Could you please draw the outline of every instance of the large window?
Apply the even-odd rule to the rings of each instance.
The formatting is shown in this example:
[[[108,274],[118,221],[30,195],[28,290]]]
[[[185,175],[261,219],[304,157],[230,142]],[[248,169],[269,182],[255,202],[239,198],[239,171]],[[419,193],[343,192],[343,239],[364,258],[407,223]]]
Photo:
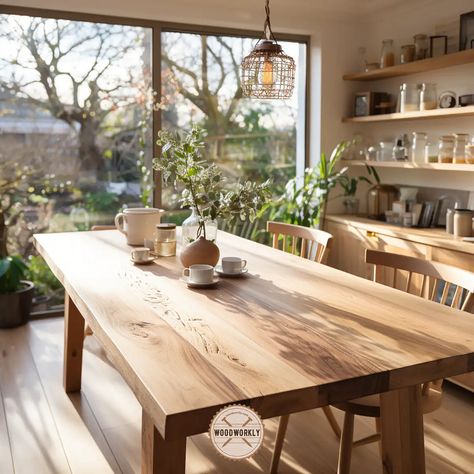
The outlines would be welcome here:
[[[151,28],[42,18],[35,16],[0,15],[0,179],[9,181],[21,172],[24,177],[8,198],[11,202],[5,219],[9,227],[8,251],[28,257],[33,254],[32,235],[37,232],[83,230],[95,224],[112,223],[114,216],[123,205],[151,205],[150,159],[152,154],[151,59]],[[40,259],[32,258],[32,266],[41,276],[47,271]],[[44,288],[51,296],[51,288]]]
[[[161,122],[164,128],[180,130],[190,128],[193,123],[208,129],[207,159],[214,161],[222,168],[230,183],[243,179],[249,179],[260,182],[272,177],[274,194],[280,194],[289,178],[295,176],[298,164],[304,168],[305,106],[305,74],[306,44],[294,42],[281,42],[285,52],[295,58],[299,79],[293,97],[289,100],[259,100],[242,98],[240,83],[240,64],[243,57],[251,51],[257,39],[248,37],[224,36],[175,32],[163,32],[161,36],[162,97],[164,108]],[[171,189],[163,190],[163,203],[172,208],[177,205],[176,198]]]
[[[281,43],[285,51],[295,59],[297,66],[297,84],[293,98],[286,101],[242,99],[240,87],[240,62],[252,49],[257,39],[255,34],[219,32],[206,33],[207,28],[196,30],[184,26],[181,32],[161,22],[110,18],[58,12],[54,13],[4,6],[0,18],[0,183],[2,203],[0,211],[0,245],[4,245],[4,222],[8,227],[8,251],[30,259],[32,275],[40,294],[50,298],[49,303],[59,303],[62,297],[60,288],[41,259],[35,256],[32,241],[33,233],[86,230],[97,224],[112,224],[114,215],[125,206],[159,205],[177,212],[168,217],[180,222],[186,215],[178,210],[178,196],[170,189],[153,182],[151,159],[157,152],[153,137],[159,126],[175,130],[185,130],[196,124],[208,129],[206,157],[221,166],[230,185],[242,179],[261,181],[272,177],[275,196],[280,193],[287,181],[305,166],[305,136],[306,42],[295,37]],[[14,183],[5,194],[5,183]]]

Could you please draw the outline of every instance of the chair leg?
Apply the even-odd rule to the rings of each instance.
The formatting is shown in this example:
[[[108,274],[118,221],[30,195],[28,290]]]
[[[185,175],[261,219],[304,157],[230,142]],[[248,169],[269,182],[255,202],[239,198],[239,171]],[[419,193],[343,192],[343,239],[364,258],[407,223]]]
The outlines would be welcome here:
[[[289,420],[289,414],[284,416],[280,417],[279,425],[276,438],[271,464],[270,473],[275,474],[278,472],[278,466],[282,449],[287,428]]]
[[[376,430],[377,434],[381,435],[381,421],[380,417],[376,417],[375,420]],[[382,451],[381,436],[380,439],[378,441],[379,452],[381,457],[382,457]]]
[[[351,459],[353,439],[354,425],[354,414],[347,412],[345,413],[339,452],[338,467],[337,474],[350,474],[350,469]]]
[[[341,437],[341,430],[332,410],[329,406],[323,406],[322,409],[334,433],[339,440]]]

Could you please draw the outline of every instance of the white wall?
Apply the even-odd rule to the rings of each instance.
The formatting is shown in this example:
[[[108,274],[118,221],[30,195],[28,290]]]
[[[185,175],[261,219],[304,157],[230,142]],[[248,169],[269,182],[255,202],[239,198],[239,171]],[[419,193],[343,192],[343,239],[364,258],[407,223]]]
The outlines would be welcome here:
[[[398,54],[401,45],[413,42],[413,35],[418,33],[435,34],[435,25],[447,24],[456,26],[456,46],[459,27],[459,15],[474,10],[474,0],[426,0],[412,4],[408,4],[374,15],[370,23],[367,47],[370,57],[377,61],[382,40],[388,38],[394,39],[396,55]],[[450,133],[463,132],[474,135],[474,117],[463,117],[451,119],[439,119],[424,121],[385,122],[357,127],[360,131],[364,132],[376,142],[382,139],[392,139],[404,132],[410,133],[414,131],[427,132],[430,141],[436,143],[439,136]],[[387,91],[397,95],[401,82],[415,83],[428,82],[437,83],[438,93],[447,90],[454,90],[458,95],[474,93],[474,64],[470,64],[437,71],[370,83],[371,91]],[[428,187],[441,187],[474,191],[474,178],[473,173],[386,169],[380,173],[384,182],[395,184],[420,185]],[[360,85],[361,89],[367,89],[367,83]]]

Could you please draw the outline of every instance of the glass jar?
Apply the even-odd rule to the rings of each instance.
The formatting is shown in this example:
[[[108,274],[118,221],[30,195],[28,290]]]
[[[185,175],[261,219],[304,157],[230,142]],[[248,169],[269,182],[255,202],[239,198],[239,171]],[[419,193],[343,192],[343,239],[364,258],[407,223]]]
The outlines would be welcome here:
[[[454,137],[450,135],[445,136],[441,136],[439,139],[438,154],[438,163],[452,163],[453,159],[454,147]]]
[[[424,132],[413,132],[412,148],[411,161],[418,163],[423,163],[425,156],[425,148],[427,140],[427,134]]]
[[[466,162],[466,146],[469,140],[469,134],[462,133],[454,134],[455,142],[454,141],[453,159],[453,163],[461,164]]]
[[[382,41],[382,46],[380,60],[380,68],[384,68],[394,66],[395,61],[395,57],[393,44],[393,40],[389,39]]]
[[[193,206],[191,214],[182,224],[182,242],[183,246],[187,245],[195,241],[198,237],[202,236],[215,243],[217,235],[217,221],[205,218],[202,226],[201,223],[202,220],[196,209]]]
[[[400,51],[400,64],[404,64],[415,61],[415,45],[413,44],[408,44],[406,45],[402,45]]]
[[[381,141],[379,144],[379,148],[377,157],[377,161],[392,161],[393,159],[393,155],[392,157],[394,144],[393,142],[385,141]]]
[[[467,209],[455,209],[454,212],[453,227],[454,235],[458,237],[470,237],[472,234],[472,222],[474,215],[474,211]]]
[[[420,105],[419,109],[422,111],[427,110],[432,110],[438,107],[437,95],[437,91],[436,84],[428,83],[422,83],[420,90]]]
[[[425,146],[425,162],[428,163],[437,163],[438,161],[438,149],[436,145],[436,144],[431,143],[427,143]]]
[[[466,163],[470,164],[474,164],[474,143],[466,145]]]
[[[424,59],[428,57],[429,43],[428,36],[425,34],[417,34],[414,36],[415,52],[415,59],[418,60]]]
[[[156,255],[165,257],[170,256],[176,255],[176,224],[170,223],[161,223],[156,226],[154,237],[154,251]]]
[[[419,90],[417,84],[411,84],[403,83],[400,87],[400,112],[402,113],[414,111],[419,111]]]

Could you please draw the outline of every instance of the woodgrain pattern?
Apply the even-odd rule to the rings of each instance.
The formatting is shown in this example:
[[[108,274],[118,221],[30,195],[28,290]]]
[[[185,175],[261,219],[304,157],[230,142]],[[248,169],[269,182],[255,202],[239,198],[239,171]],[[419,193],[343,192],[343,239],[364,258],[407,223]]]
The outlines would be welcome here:
[[[381,394],[381,429],[382,461],[384,474],[419,474],[425,472],[424,438],[423,429],[423,415],[421,405],[421,390],[419,386],[414,386],[388,392]]]
[[[98,232],[37,235],[37,247],[59,278],[114,364],[122,374],[165,439],[207,431],[209,421],[220,406],[239,401],[252,405],[264,417],[276,416],[470,371],[473,367],[474,321],[464,314],[294,256],[224,233],[218,234],[222,255],[239,255],[248,260],[250,277],[242,279],[221,281],[217,290],[189,291],[179,279],[181,268],[176,258],[161,258],[154,266],[134,267],[129,261],[129,249],[117,231]]]
[[[468,64],[474,62],[474,51],[470,49],[433,58],[429,58],[412,62],[374,70],[373,71],[350,73],[343,76],[343,80],[358,81],[370,81],[384,79],[430,71],[434,70],[447,68],[464,64]]]
[[[26,358],[38,367],[38,376],[51,412],[40,411],[44,423],[37,423],[39,397],[35,397],[34,409],[19,412],[14,406],[28,406],[28,400],[35,386],[24,365],[15,365],[12,372],[17,380],[26,380],[27,386],[13,399],[5,399],[8,406],[7,425],[14,430],[6,431],[6,446],[0,430],[0,453],[9,452],[8,435],[21,446],[33,438],[33,447],[28,450],[15,450],[15,474],[32,474],[31,466],[39,467],[34,472],[41,472],[42,454],[52,451],[51,438],[44,435],[45,423],[54,418],[70,469],[73,474],[101,474],[110,472],[126,474],[139,474],[141,449],[141,407],[124,380],[111,365],[95,337],[89,337],[85,340],[82,391],[71,395],[65,394],[62,385],[62,355],[64,319],[60,317],[32,321],[26,327],[1,331],[8,337],[0,340],[0,355],[0,365],[12,360],[9,348],[13,346],[19,354],[18,361]],[[426,469],[429,474],[472,474],[472,448],[474,441],[474,426],[472,422],[473,399],[471,394],[447,382],[443,405],[435,412],[425,416]],[[317,409],[291,415],[279,470],[279,474],[334,474],[338,455],[338,444],[321,410]],[[267,419],[265,423],[264,445],[250,460],[238,462],[228,460],[219,455],[210,442],[207,433],[188,438],[186,474],[268,474],[277,426],[277,419]],[[354,450],[352,457],[351,474],[381,474],[382,468],[377,444],[373,443]],[[374,432],[373,419],[358,418],[356,436],[364,437]],[[343,411],[333,410],[341,427]],[[1,472],[9,473],[4,461],[9,458],[2,457]],[[104,455],[110,466],[109,470],[103,464]],[[10,390],[4,390],[4,396],[10,396]],[[53,472],[64,473],[60,468]],[[114,464],[114,456],[119,465]],[[51,474],[52,469],[44,471]]]
[[[427,245],[446,250],[453,250],[461,253],[458,257],[468,259],[471,257],[471,268],[462,267],[474,272],[474,244],[466,242],[459,238],[445,232],[445,230],[437,228],[424,229],[414,228],[405,228],[398,226],[389,224],[364,217],[358,216],[338,215],[334,214],[326,216],[326,221],[343,224],[353,229],[358,229],[396,238]]]
[[[142,474],[184,474],[186,462],[186,438],[169,441],[165,441],[155,427],[151,418],[143,410],[142,417],[142,466],[141,470]]]
[[[65,299],[65,328],[64,351],[64,369],[63,382],[66,393],[79,391],[81,387],[82,361],[83,342],[85,330],[85,324],[84,319],[74,303],[66,292]]]

